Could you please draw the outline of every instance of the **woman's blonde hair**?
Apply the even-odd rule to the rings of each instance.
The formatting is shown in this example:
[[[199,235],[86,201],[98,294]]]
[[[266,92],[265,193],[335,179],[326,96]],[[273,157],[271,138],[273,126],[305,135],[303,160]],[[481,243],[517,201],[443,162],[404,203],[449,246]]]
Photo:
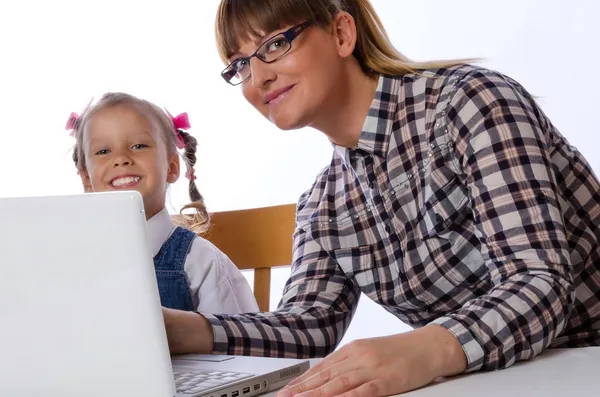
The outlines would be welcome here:
[[[262,32],[269,32],[302,22],[308,21],[326,30],[339,12],[346,12],[352,16],[356,24],[357,36],[356,46],[353,54],[365,73],[399,76],[432,68],[444,68],[466,63],[470,60],[455,60],[419,62],[410,60],[399,52],[390,41],[382,23],[369,0],[253,0],[222,0],[218,9],[215,26],[216,43],[220,57],[226,63],[229,58],[239,50],[240,41],[260,36]]]
[[[154,123],[161,132],[169,154],[177,153],[175,127],[172,120],[166,113],[153,103],[126,93],[107,93],[95,104],[87,107],[75,123],[74,130],[76,141],[72,158],[79,172],[86,172],[85,155],[82,143],[86,124],[94,114],[103,109],[124,106],[131,108]],[[190,177],[189,186],[189,194],[191,203],[183,207],[180,212],[182,225],[197,234],[205,233],[210,227],[210,216],[205,205],[203,197],[199,191],[193,177]],[[196,163],[197,140],[186,131],[178,130],[185,145],[182,157],[187,167],[192,170]],[[196,212],[192,214],[182,212],[192,208]]]

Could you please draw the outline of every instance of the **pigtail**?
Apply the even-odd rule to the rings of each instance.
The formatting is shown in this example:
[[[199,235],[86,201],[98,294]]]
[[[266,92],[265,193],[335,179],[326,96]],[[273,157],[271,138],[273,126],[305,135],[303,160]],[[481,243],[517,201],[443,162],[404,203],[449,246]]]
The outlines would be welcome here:
[[[183,130],[179,130],[178,133],[182,138],[185,146],[183,156],[184,161],[187,167],[187,171],[186,176],[189,180],[189,194],[191,203],[185,206],[181,209],[180,214],[184,222],[184,226],[197,234],[204,234],[210,229],[210,215],[207,210],[204,199],[197,186],[195,181],[194,168],[196,161],[197,140],[191,135]],[[193,209],[197,212],[194,214],[184,214],[183,211],[188,209]]]
[[[78,147],[76,144],[73,148],[72,159],[76,168],[79,169],[79,158]]]

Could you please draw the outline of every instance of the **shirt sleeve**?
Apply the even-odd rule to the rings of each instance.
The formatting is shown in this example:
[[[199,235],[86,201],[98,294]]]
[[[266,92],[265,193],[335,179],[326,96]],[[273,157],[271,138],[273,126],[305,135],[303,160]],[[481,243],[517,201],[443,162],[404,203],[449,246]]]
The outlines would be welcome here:
[[[493,288],[485,295],[470,301],[460,309],[436,320],[459,339],[467,358],[467,372],[483,369],[489,370],[507,367],[520,360],[532,358],[546,348],[564,328],[574,300],[574,293],[570,258],[551,159],[552,138],[548,133],[551,126],[530,96],[515,81],[494,72],[478,70],[459,83],[446,111],[448,129],[455,143],[456,152],[464,173],[462,177],[470,193],[473,215],[482,253],[490,272]]]
[[[248,282],[244,276],[228,257],[220,252],[216,252],[211,262],[206,275],[201,285],[196,289],[196,297],[197,311],[204,311],[212,313],[226,313],[233,314],[253,312],[259,311],[256,300]]]
[[[193,294],[193,301],[199,311],[234,314],[259,311],[255,297],[246,279],[237,267],[233,264],[229,258],[209,242],[198,237],[194,242],[186,263],[186,272],[191,290]]]
[[[218,354],[245,355],[296,358],[321,357],[333,351],[343,336],[355,312],[360,295],[360,290],[341,270],[322,248],[300,227],[294,233],[294,250],[291,276],[286,285],[277,311],[268,313],[254,313],[237,315],[209,314],[202,313],[212,325],[214,336],[213,353]],[[307,193],[300,200],[298,208],[301,209],[306,202]]]

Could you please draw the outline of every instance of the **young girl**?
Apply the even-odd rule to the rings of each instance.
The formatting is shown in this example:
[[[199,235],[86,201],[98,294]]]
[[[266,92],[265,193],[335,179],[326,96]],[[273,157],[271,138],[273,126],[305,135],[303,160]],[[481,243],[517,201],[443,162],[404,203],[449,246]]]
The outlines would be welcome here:
[[[184,130],[190,127],[186,114],[173,117],[148,101],[123,93],[107,93],[95,105],[87,106],[81,117],[73,112],[67,125],[76,139],[73,158],[86,192],[96,192],[126,190],[136,190],[142,194],[148,223],[147,227],[154,261],[162,307],[186,311],[240,313],[258,311],[258,307],[247,281],[231,261],[211,243],[197,235],[209,227],[209,215],[195,183],[194,169],[197,140]],[[165,206],[165,199],[168,185],[176,182],[180,175],[180,162],[178,149],[182,149],[191,202],[181,210],[195,209],[195,215],[181,213],[186,228],[175,226]]]

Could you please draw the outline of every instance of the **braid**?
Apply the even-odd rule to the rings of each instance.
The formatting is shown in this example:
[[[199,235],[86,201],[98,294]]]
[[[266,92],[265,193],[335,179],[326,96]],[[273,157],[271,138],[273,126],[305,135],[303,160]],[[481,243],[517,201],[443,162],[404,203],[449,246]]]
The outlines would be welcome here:
[[[210,223],[210,216],[205,205],[203,197],[199,190],[193,177],[190,177],[189,184],[189,195],[192,202],[189,204],[183,207],[180,213],[184,219],[186,224],[186,227],[198,234],[203,234],[209,229]],[[181,136],[185,145],[183,156],[183,158],[189,170],[193,170],[197,160],[196,157],[197,141],[192,135],[182,130],[177,131]],[[183,214],[183,210],[192,208],[196,210],[196,214],[194,215]]]
[[[72,159],[74,163],[75,167],[79,169],[79,158],[78,149],[77,145],[75,145],[73,150]]]

